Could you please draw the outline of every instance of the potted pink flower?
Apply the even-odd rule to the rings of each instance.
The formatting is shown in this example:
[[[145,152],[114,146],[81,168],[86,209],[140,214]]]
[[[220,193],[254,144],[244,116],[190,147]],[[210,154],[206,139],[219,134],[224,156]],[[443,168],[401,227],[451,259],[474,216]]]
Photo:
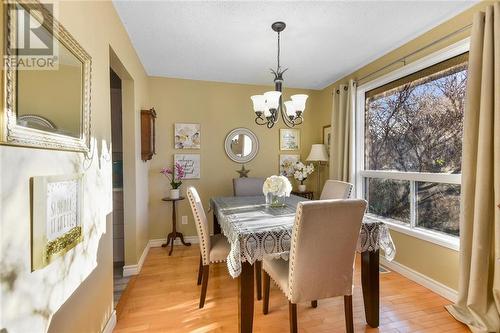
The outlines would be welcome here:
[[[162,174],[169,179],[172,188],[170,191],[170,199],[178,199],[180,196],[180,189],[179,189],[182,184],[182,180],[185,175],[185,171],[184,167],[180,164],[176,162],[173,168],[162,168],[160,172]]]

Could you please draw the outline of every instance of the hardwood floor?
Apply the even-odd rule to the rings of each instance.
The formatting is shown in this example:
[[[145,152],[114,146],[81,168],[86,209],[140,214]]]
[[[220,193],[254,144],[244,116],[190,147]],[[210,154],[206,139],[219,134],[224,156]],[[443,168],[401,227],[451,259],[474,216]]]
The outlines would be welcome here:
[[[119,302],[118,321],[114,333],[139,332],[237,332],[237,282],[229,276],[225,264],[211,265],[209,282],[205,307],[198,310],[200,287],[196,285],[199,260],[199,247],[196,245],[189,248],[178,246],[174,249],[174,253],[170,258],[164,248],[151,248],[140,273],[129,286]],[[449,304],[447,300],[394,272],[381,274],[381,303],[380,326],[377,330],[366,325],[364,315],[362,295],[360,287],[359,259],[356,266],[355,287],[353,298],[354,326],[355,332],[385,332],[390,333],[413,332],[443,333],[452,332],[470,332],[465,326],[455,321],[444,309],[444,305]],[[308,304],[298,304],[298,322],[299,332],[308,333],[345,332],[343,297],[319,301],[318,307],[314,309]],[[262,312],[262,301],[255,301],[254,333],[289,332],[288,302],[283,293],[271,283],[269,314],[264,316]]]

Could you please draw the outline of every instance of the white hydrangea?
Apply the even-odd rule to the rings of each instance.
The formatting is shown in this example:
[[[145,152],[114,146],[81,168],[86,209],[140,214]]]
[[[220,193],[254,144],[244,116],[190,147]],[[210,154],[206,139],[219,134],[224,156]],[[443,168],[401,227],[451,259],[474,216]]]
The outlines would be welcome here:
[[[301,182],[301,183],[306,180],[309,175],[314,171],[314,167],[313,164],[306,165],[300,161],[296,163],[294,167],[295,171],[293,175],[296,180]]]
[[[292,190],[292,186],[289,180],[284,176],[278,176],[274,175],[266,179],[263,186],[263,192],[265,196],[269,193],[280,196],[289,196]]]

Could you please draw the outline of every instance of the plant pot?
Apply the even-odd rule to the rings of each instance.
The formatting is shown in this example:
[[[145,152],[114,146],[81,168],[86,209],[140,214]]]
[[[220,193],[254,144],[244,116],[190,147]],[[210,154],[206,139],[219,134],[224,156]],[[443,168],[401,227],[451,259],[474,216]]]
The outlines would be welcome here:
[[[179,199],[180,195],[180,189],[171,189],[170,192],[170,199]]]
[[[306,190],[306,185],[302,184],[298,185],[298,191],[301,192],[305,192]]]

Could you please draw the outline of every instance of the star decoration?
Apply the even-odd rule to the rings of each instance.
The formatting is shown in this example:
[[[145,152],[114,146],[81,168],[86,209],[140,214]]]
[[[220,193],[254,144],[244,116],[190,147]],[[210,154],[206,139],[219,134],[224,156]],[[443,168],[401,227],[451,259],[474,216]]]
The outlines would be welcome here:
[[[237,174],[238,172],[240,176],[240,178],[248,178],[248,172],[249,174],[250,170],[245,169],[245,166],[243,164],[240,170],[236,170]]]

